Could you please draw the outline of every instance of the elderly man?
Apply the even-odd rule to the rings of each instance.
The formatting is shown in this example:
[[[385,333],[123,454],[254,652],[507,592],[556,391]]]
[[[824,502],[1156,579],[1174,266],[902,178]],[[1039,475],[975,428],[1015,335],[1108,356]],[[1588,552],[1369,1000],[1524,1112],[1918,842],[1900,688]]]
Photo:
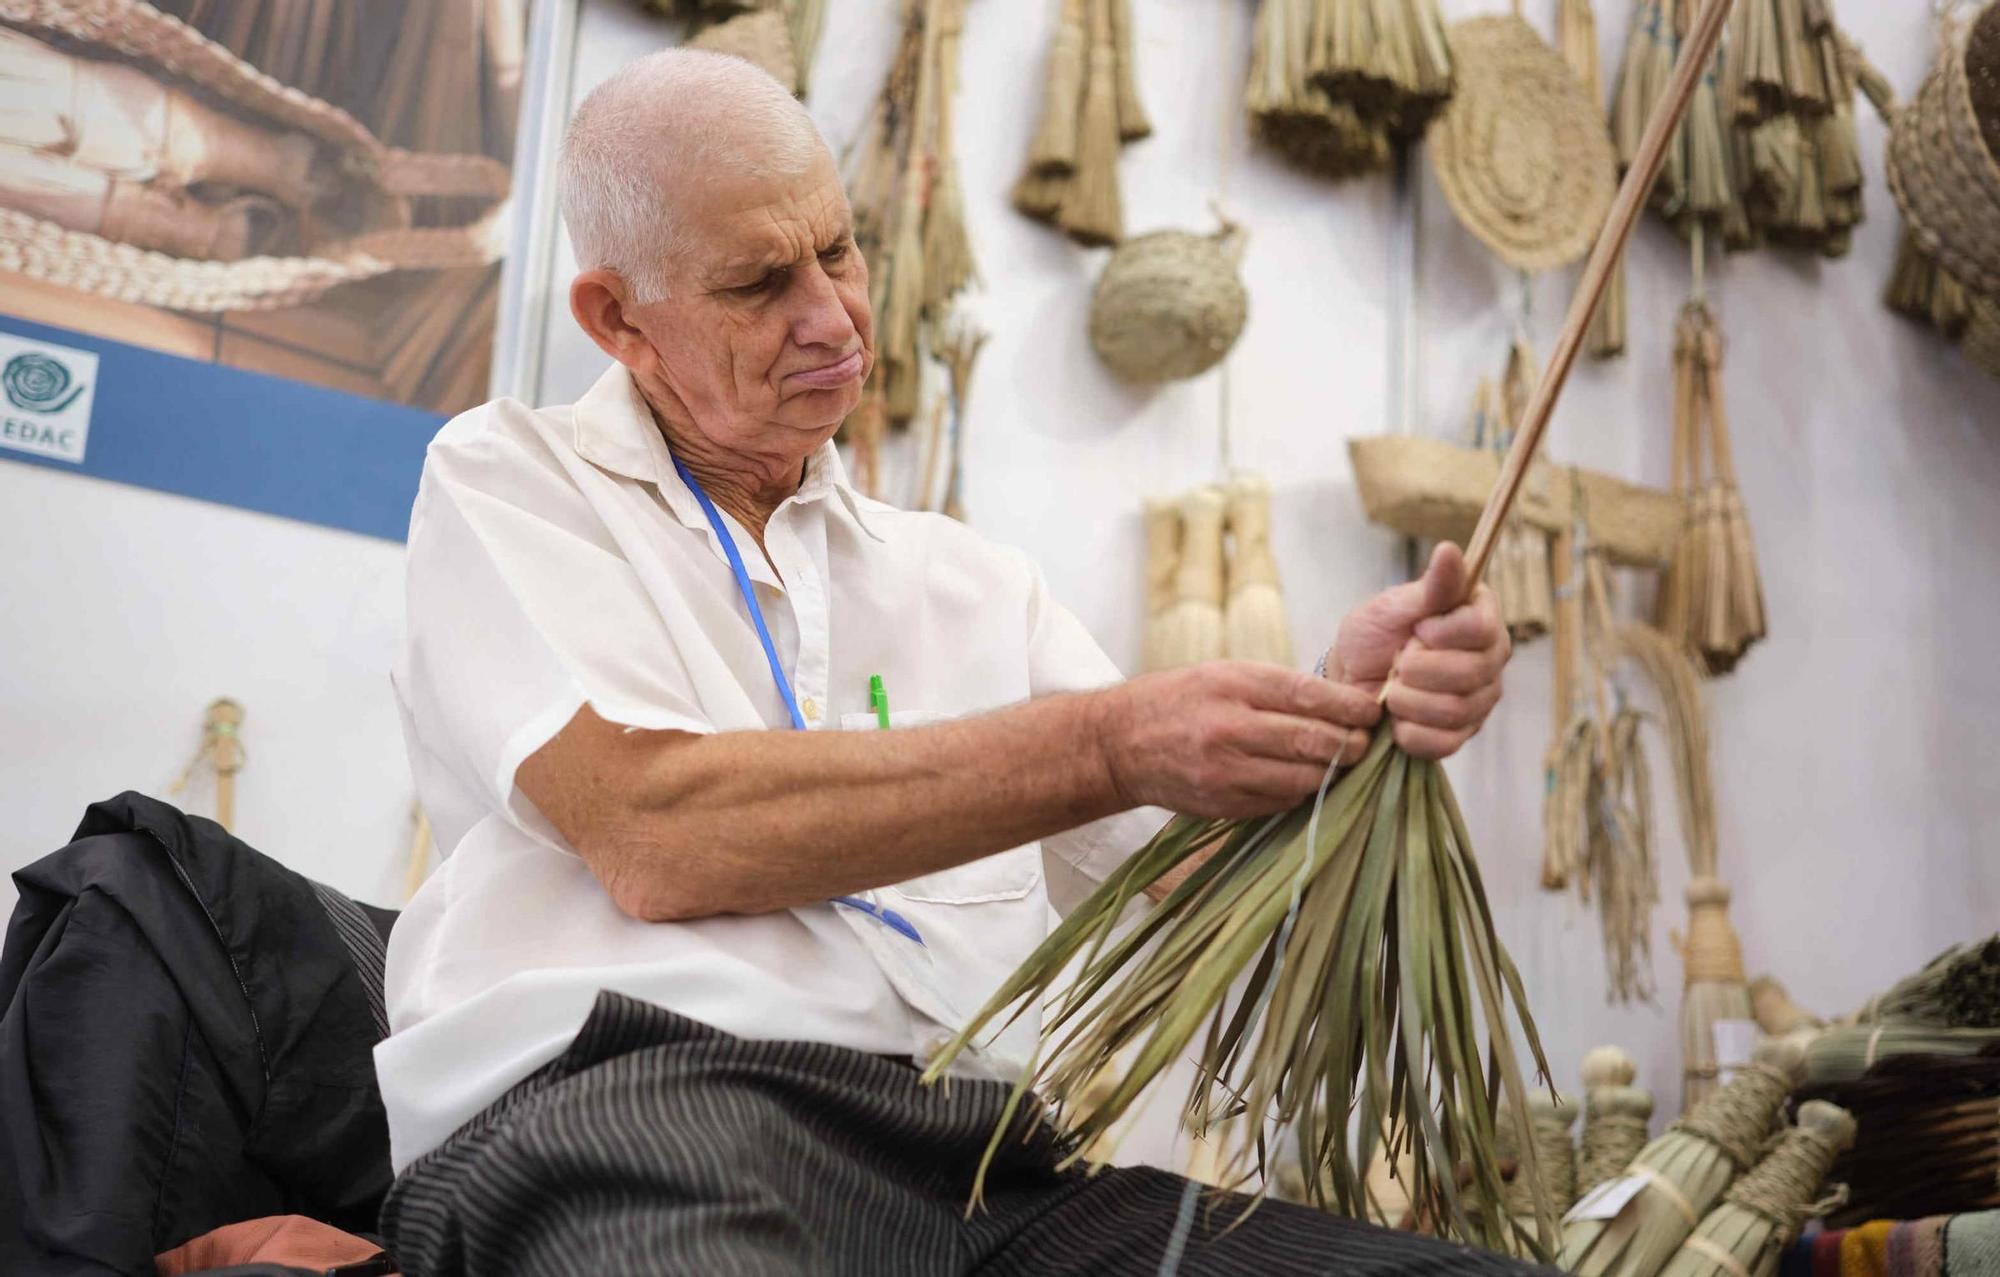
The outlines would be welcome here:
[[[1152,1273],[1172,1242],[1184,1273],[1502,1271],[1506,1262],[1272,1202],[1227,1233],[1237,1208],[1180,1215],[1184,1181],[1159,1171],[1058,1172],[1059,1140],[1037,1113],[1003,1144],[980,1211],[966,1215],[970,1179],[1038,1030],[1031,1015],[974,1053],[948,1087],[922,1087],[918,1067],[1045,935],[1050,892],[1104,877],[1172,812],[1242,817],[1284,809],[1312,792],[1332,760],[1359,756],[1392,663],[1400,663],[1386,703],[1406,749],[1440,757],[1462,745],[1495,704],[1508,646],[1489,599],[1459,608],[1464,562],[1447,546],[1420,580],[1365,603],[1342,622],[1321,675],[1226,661],[1125,681],[1025,559],[938,515],[898,511],[853,490],[831,441],[873,364],[867,273],[833,161],[798,103],[746,62],[672,50],[632,64],[588,97],[570,125],[560,173],[563,213],[582,268],[570,287],[574,317],[616,363],[573,407],[491,403],[451,422],[431,446],[409,536],[409,644],[396,676],[417,783],[447,858],[398,923],[387,964],[392,1035],[377,1051],[398,1174],[383,1223],[408,1273]],[[877,674],[894,700],[883,731],[869,698]]]

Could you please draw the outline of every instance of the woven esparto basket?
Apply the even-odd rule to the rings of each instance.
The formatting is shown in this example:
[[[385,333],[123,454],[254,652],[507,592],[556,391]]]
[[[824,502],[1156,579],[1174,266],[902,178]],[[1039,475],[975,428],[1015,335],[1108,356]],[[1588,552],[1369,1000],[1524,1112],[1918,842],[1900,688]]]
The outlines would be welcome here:
[[[1196,376],[1219,363],[1238,339],[1247,320],[1247,294],[1237,270],[1244,242],[1242,230],[1228,225],[1215,236],[1203,236],[1170,229],[1123,240],[1108,260],[1094,291],[1089,324],[1090,339],[1099,356],[1122,378],[1150,384]]]
[[[1445,194],[1461,222],[1509,265],[1525,272],[1552,269],[1577,261],[1589,250],[1610,208],[1616,185],[1616,159],[1602,111],[1565,60],[1518,16],[1481,16],[1454,24],[1449,33],[1457,80],[1456,93],[1426,134],[1433,166]]]
[[[1502,457],[1490,449],[1460,446],[1423,436],[1392,435],[1350,439],[1350,459],[1363,505],[1371,520],[1409,536],[1466,543],[1498,478]],[[1530,470],[1514,508],[1513,515],[1549,534],[1572,529],[1579,490],[1590,538],[1613,561],[1627,566],[1658,567],[1670,560],[1685,520],[1683,499],[1673,493],[1639,486],[1606,474],[1537,462]]]
[[[505,240],[500,223],[510,179],[506,166],[485,155],[419,153],[387,147],[348,113],[270,77],[172,16],[137,0],[0,0],[0,22],[137,60],[157,76],[194,86],[271,125],[308,134],[336,151],[343,171],[390,196],[466,197],[496,203],[468,226],[380,230],[321,247],[313,256],[214,262],[177,258],[64,228],[15,211],[0,210],[0,269],[122,300],[200,312],[283,307],[308,302],[332,287],[398,270],[488,264],[498,259]]]
[[[1972,97],[1973,74],[1990,75],[1993,69],[1982,66],[1968,73],[1966,27],[1948,36],[1938,62],[1912,101],[1896,117],[1888,148],[1887,167],[1890,187],[1915,238],[1922,249],[1973,291],[1990,295],[2000,293],[2000,162],[1988,147]],[[1978,20],[1983,24],[2000,20],[2000,9],[1990,5]]]

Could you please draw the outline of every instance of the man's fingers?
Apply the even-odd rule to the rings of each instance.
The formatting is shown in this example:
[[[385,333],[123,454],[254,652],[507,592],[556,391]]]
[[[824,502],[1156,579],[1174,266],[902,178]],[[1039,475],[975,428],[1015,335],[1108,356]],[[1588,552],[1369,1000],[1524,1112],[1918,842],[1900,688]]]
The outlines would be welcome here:
[[[1505,666],[1505,654],[1497,647],[1475,651],[1437,650],[1413,642],[1403,653],[1398,663],[1397,681],[1405,686],[1419,690],[1457,695],[1463,695],[1479,689],[1497,678]]]
[[[1500,686],[1496,680],[1466,695],[1457,695],[1413,689],[1400,681],[1391,685],[1388,697],[1388,709],[1399,723],[1408,723],[1450,731],[1477,728],[1500,698]]]
[[[1496,609],[1487,604],[1483,598],[1439,616],[1433,616],[1418,622],[1414,630],[1415,637],[1425,645],[1435,649],[1478,651],[1497,646],[1504,641],[1505,631]]]
[[[1435,546],[1421,581],[1423,604],[1420,616],[1433,616],[1450,611],[1465,601],[1465,579],[1467,567],[1461,548],[1450,542],[1441,542]]]
[[[1271,666],[1243,665],[1241,669],[1248,680],[1246,700],[1255,708],[1317,719],[1347,727],[1372,727],[1380,715],[1380,708],[1367,693],[1351,685]]]
[[[1395,742],[1405,752],[1416,758],[1429,759],[1443,759],[1455,754],[1472,735],[1471,729],[1450,731],[1398,719],[1393,728]]]
[[[1333,725],[1322,720],[1261,711],[1247,722],[1238,739],[1238,747],[1246,754],[1257,759],[1308,764],[1323,769],[1337,758],[1347,762],[1357,761],[1367,749],[1367,731]]]

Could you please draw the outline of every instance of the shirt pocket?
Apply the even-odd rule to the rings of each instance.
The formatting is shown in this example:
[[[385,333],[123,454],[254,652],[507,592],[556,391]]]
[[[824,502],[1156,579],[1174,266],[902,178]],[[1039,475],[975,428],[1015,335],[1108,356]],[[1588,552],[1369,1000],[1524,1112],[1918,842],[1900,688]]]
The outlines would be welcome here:
[[[938,871],[894,885],[888,889],[915,903],[965,905],[1016,900],[1026,897],[1040,885],[1043,874],[1039,844],[1030,844],[947,869]],[[953,715],[919,710],[890,710],[890,730],[947,721]],[[842,730],[881,730],[876,714],[869,712],[843,713],[839,719]]]

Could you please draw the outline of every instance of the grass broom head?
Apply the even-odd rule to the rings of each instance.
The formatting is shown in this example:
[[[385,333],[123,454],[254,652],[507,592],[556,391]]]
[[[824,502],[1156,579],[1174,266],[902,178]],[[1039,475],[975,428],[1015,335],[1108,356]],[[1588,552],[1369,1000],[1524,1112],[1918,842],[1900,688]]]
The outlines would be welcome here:
[[[1232,544],[1227,573],[1227,594],[1225,610],[1225,652],[1232,659],[1260,661],[1289,666],[1293,660],[1292,643],[1270,537],[1270,484],[1259,475],[1240,474],[1231,479],[1227,491],[1227,521]]]
[[[1092,0],[1089,50],[1078,131],[1076,166],[1057,215],[1058,223],[1073,240],[1087,246],[1109,246],[1123,237],[1123,216],[1117,167],[1121,144],[1117,96],[1118,56],[1112,37],[1112,12],[1116,0]]]
[[[1142,517],[1145,547],[1145,617],[1141,667],[1146,673],[1169,667],[1162,658],[1160,628],[1163,618],[1173,602],[1179,562],[1182,531],[1178,505],[1167,500],[1149,499],[1144,504]]]
[[[1685,892],[1689,910],[1687,934],[1679,943],[1683,960],[1685,982],[1682,1005],[1683,1107],[1693,1107],[1716,1089],[1721,1066],[1730,1062],[1718,1060],[1713,1031],[1718,1020],[1752,1020],[1753,1012],[1739,940],[1728,918],[1729,888],[1716,877],[1698,876],[1691,879]]]
[[[1815,1036],[1806,1048],[1806,1081],[1812,1086],[1858,1080],[1886,1061],[1905,1055],[1969,1057],[2000,1049],[2000,1030],[1934,1027],[1899,1023],[1832,1027]]]
[[[1784,1100],[1803,1075],[1803,1054],[1797,1042],[1768,1039],[1759,1043],[1749,1066],[1649,1143],[1634,1157],[1630,1170],[1647,1182],[1610,1220],[1577,1219],[1565,1224],[1558,1267],[1583,1277],[1649,1277],[1658,1272],[1740,1173],[1758,1161]]]
[[[1814,1207],[1815,1198],[1837,1155],[1854,1144],[1856,1125],[1853,1115],[1832,1104],[1817,1100],[1801,1105],[1797,1123],[1760,1162],[1731,1187],[1722,1203],[1710,1211],[1665,1267],[1661,1277],[1740,1277],[1742,1273],[1774,1274],[1781,1254],[1799,1235],[1808,1219],[1825,1211]]]
[[[1950,947],[1916,972],[1870,1000],[1854,1018],[1861,1023],[1890,1023],[2000,1030],[2000,934],[1982,941]]]
[[[1152,128],[1137,89],[1136,59],[1132,27],[1131,0],[1115,0],[1112,13],[1113,39],[1117,60],[1117,110],[1120,140],[1127,143],[1151,136]]]
[[[1225,586],[1224,547],[1226,500],[1220,489],[1206,485],[1184,494],[1180,501],[1180,547],[1172,600],[1161,615],[1157,631],[1157,655],[1161,668],[1173,668],[1223,656],[1226,644],[1224,620]]]
[[[1078,154],[1078,119],[1086,66],[1087,46],[1086,0],[1063,0],[1061,15],[1048,55],[1039,123],[1029,148],[1028,170],[1042,175],[1060,175],[1074,170]]]

